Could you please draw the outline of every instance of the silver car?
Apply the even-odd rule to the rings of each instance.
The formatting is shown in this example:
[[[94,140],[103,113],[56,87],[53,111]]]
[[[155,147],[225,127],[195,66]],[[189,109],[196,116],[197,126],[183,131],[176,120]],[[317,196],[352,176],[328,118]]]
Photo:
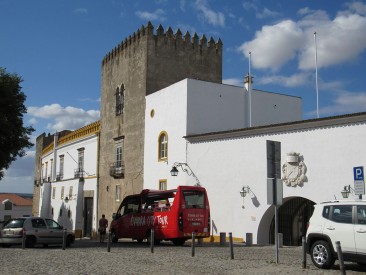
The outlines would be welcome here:
[[[8,247],[12,245],[17,245],[22,244],[23,235],[25,235],[25,243],[26,247],[33,247],[38,244],[43,244],[43,246],[47,246],[49,244],[63,244],[63,235],[64,231],[62,226],[55,221],[51,219],[44,218],[38,217],[24,217],[20,218],[12,219],[6,222],[0,232],[0,243],[4,247]],[[74,242],[75,238],[73,231],[66,231],[66,246],[70,246]]]

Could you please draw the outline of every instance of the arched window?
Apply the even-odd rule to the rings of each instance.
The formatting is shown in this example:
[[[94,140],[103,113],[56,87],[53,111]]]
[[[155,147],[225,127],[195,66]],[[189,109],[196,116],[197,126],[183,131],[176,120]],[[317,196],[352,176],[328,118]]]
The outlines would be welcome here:
[[[124,109],[124,86],[122,83],[121,87],[117,87],[115,95],[116,99],[116,115],[119,115],[123,113]]]
[[[166,160],[168,157],[168,136],[166,132],[161,132],[159,136],[158,143],[158,145],[159,143],[158,148],[159,146],[158,151],[159,149],[158,154],[159,154],[158,157],[159,160]]]

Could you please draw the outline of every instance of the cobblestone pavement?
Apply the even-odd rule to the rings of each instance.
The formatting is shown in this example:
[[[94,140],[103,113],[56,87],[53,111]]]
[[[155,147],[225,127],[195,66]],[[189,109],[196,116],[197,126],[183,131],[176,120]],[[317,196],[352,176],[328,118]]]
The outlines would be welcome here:
[[[307,269],[302,269],[302,247],[285,247],[279,249],[279,264],[275,264],[275,246],[259,246],[247,247],[241,244],[234,244],[234,261],[230,256],[230,248],[220,246],[216,244],[205,244],[197,246],[193,258],[190,241],[181,247],[177,247],[168,242],[164,242],[160,245],[154,247],[154,253],[152,253],[150,247],[145,243],[140,244],[126,240],[112,245],[108,253],[107,243],[101,243],[91,240],[77,240],[73,246],[64,250],[59,246],[51,246],[47,248],[39,247],[24,250],[20,247],[0,248],[0,274],[150,274],[277,274],[292,274],[296,273],[307,274],[340,274],[338,262],[331,270],[321,270],[314,267],[307,255]],[[346,263],[347,274],[360,274],[366,272],[366,268],[352,263]]]

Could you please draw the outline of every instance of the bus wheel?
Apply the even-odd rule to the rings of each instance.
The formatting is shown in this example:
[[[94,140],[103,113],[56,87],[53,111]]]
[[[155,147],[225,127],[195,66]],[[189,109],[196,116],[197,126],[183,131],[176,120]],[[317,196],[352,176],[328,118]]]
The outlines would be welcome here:
[[[184,245],[185,241],[185,239],[183,238],[178,238],[176,239],[172,239],[173,244],[176,246],[180,246]]]

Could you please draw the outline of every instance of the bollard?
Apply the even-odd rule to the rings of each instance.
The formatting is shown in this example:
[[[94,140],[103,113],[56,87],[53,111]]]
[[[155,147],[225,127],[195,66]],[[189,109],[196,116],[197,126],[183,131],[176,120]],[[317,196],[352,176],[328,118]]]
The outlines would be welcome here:
[[[110,252],[111,244],[111,230],[109,230],[108,234],[107,247],[107,251]]]
[[[229,235],[230,251],[231,259],[235,259],[234,258],[233,243],[232,232],[230,232]]]
[[[253,242],[253,234],[251,233],[246,233],[246,240],[245,245],[248,246],[252,246]]]
[[[283,246],[283,233],[278,233],[278,244],[279,248],[282,248]]]
[[[340,242],[338,241],[334,242],[336,243],[336,247],[337,251],[339,264],[340,268],[341,274],[344,275],[346,274],[345,269],[343,257],[343,255]]]
[[[220,232],[220,246],[225,246],[226,244],[226,232]]]
[[[306,269],[306,238],[304,235],[302,238],[302,250],[303,254],[302,267],[304,269]]]
[[[62,250],[65,250],[66,246],[66,229],[67,228],[63,229],[63,237]]]
[[[26,233],[24,229],[23,228],[22,242],[22,249],[25,249],[26,245]]]
[[[192,257],[196,256],[195,255],[195,237],[196,233],[194,232],[192,232]]]
[[[154,229],[152,229],[151,232],[151,239],[150,243],[151,253],[154,253]]]

